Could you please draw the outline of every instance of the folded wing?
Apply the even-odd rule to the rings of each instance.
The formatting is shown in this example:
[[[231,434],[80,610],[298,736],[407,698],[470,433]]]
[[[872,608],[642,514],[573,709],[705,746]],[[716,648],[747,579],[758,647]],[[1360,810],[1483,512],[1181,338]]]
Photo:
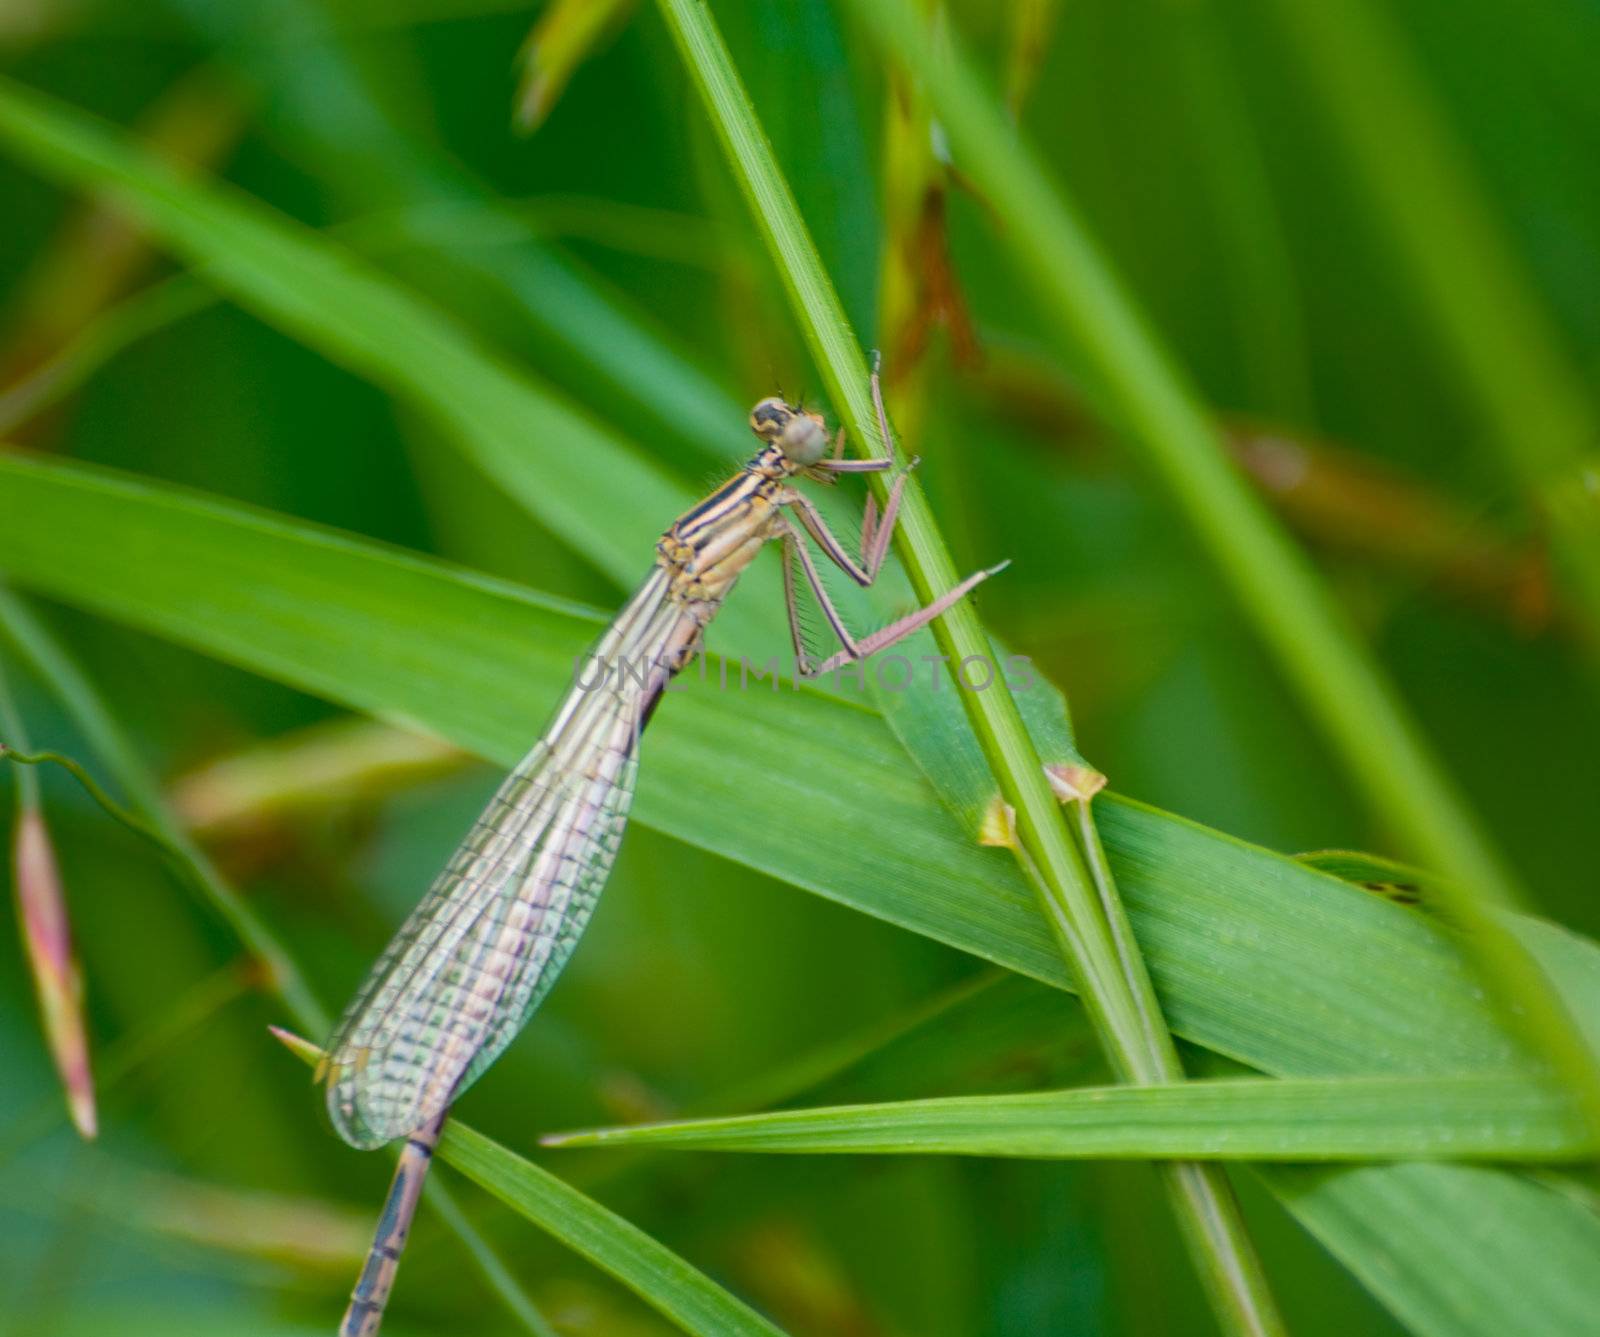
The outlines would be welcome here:
[[[429,892],[396,934],[351,1004],[326,1048],[327,1107],[338,1134],[357,1147],[370,1148],[407,1134],[441,1113],[504,1049],[547,993],[570,956],[606,881],[624,830],[634,787],[640,728],[662,674],[653,668],[680,628],[682,615],[667,598],[665,577],[656,570],[608,629],[541,740],[501,786]]]

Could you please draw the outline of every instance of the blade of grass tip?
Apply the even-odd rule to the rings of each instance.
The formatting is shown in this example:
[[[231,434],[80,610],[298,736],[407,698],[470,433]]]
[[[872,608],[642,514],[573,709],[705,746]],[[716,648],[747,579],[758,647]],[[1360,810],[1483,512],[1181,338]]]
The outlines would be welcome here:
[[[1563,1075],[1600,1129],[1600,1062],[1534,959],[1495,923],[1491,907],[1521,900],[1479,821],[1468,810],[1387,681],[1346,624],[1304,554],[1290,542],[1230,464],[1210,418],[1042,166],[996,107],[953,39],[934,45],[904,2],[851,3],[886,59],[902,61],[922,82],[962,165],[1007,225],[1001,233],[1066,350],[1094,369],[1105,409],[1147,452],[1255,625],[1383,820],[1392,825],[1431,863],[1454,877],[1451,914],[1498,1003]]]
[[[1050,38],[1059,17],[1060,0],[1016,0],[1011,6],[1011,27],[1005,84],[1005,105],[1012,120],[1019,120],[1024,106],[1036,83],[1048,50]]]
[[[37,777],[29,770],[16,770],[15,820],[13,832],[13,875],[19,922],[48,1048],[60,1078],[73,1123],[83,1138],[93,1139],[97,1132],[96,1104],[83,1002],[83,976],[73,942],[62,879],[44,816]],[[27,733],[0,662],[0,748],[28,747]]]
[[[540,127],[580,64],[591,58],[604,39],[624,22],[637,0],[556,0],[540,14],[517,55],[519,78],[515,101],[515,122],[521,132],[528,135]]]
[[[1453,1077],[1301,1079],[1232,1077],[1154,1086],[1091,1087],[824,1106],[547,1134],[540,1141],[547,1147],[653,1147],[754,1153],[944,1155],[1049,1159],[1196,1157],[1212,1159],[1295,1162],[1400,1160],[1552,1162],[1592,1157],[1595,1145],[1571,1105],[1554,1087],[1518,1079],[1462,1075]]]
[[[682,1120],[697,1120],[727,1109],[758,1113],[820,1095],[830,1104],[870,1100],[922,1090],[981,1092],[1016,1084],[1020,1070],[1049,1061],[1053,1081],[1104,1070],[1082,1009],[1067,1007],[1038,984],[1007,973],[985,971],[915,1002],[900,1011],[779,1061],[773,1066],[689,1101],[678,1113]],[[656,1148],[640,1148],[573,1171],[571,1181],[589,1191],[634,1173],[654,1160]],[[559,1133],[540,1138],[543,1145],[572,1145]]]
[[[1061,815],[1041,762],[1010,692],[958,692],[1003,797],[1015,814],[1018,857],[1037,893],[1114,1067],[1124,1079],[1147,1083],[1182,1079],[1181,1069],[1136,946],[1130,958],[1119,945],[1098,904],[1104,889],[1096,885]],[[878,434],[864,358],[709,11],[692,0],[660,0],[660,8],[776,264],[834,404],[860,445],[871,455]],[[1282,1332],[1283,1325],[1225,1179],[1215,1170],[1181,1165],[1168,1172],[1169,1188],[1183,1231],[1218,1316],[1229,1332]],[[904,495],[895,545],[921,601],[956,584],[956,571],[914,474]],[[972,658],[992,663],[993,651],[969,601],[962,601],[937,620],[932,629],[950,665]],[[872,480],[881,505],[888,487],[880,473]]]
[[[1350,0],[1336,5],[1276,4],[1279,31],[1284,34],[1362,186],[1359,198],[1389,237],[1435,331],[1438,348],[1455,364],[1462,390],[1474,399],[1505,462],[1549,520],[1586,614],[1590,649],[1600,648],[1600,527],[1591,486],[1596,418],[1590,395],[1532,287],[1457,137],[1387,16],[1370,4]]]
[[[181,862],[187,880],[222,917],[252,957],[265,988],[276,996],[301,1026],[322,1033],[330,1022],[287,950],[218,873],[168,810],[158,787],[89,680],[21,600],[0,585],[0,644],[9,644],[52,691],[130,799],[131,806]],[[532,1307],[500,1264],[486,1266],[492,1254],[482,1239],[462,1237],[470,1255],[483,1266],[486,1278],[515,1314]],[[425,1189],[424,1202],[432,1207],[437,1190]]]
[[[689,1333],[749,1334],[753,1337],[782,1337],[781,1331],[744,1303],[646,1233],[545,1170],[453,1118],[447,1124],[438,1146],[438,1157],[496,1197],[537,1227],[607,1272]],[[322,1050],[303,1038],[277,1027],[269,1027],[273,1036],[303,1062],[314,1068],[322,1059]]]

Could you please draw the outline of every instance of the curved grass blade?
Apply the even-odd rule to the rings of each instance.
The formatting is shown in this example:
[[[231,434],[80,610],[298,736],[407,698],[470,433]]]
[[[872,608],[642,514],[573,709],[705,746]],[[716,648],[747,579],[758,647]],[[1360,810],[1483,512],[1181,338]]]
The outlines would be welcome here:
[[[429,414],[485,472],[508,488],[520,503],[619,582],[630,583],[661,522],[693,499],[661,470],[644,462],[589,415],[490,353],[444,313],[389,281],[348,250],[227,189],[185,179],[168,164],[121,141],[81,113],[8,82],[0,84],[0,137],[41,171],[71,184],[98,189],[134,209],[154,235],[199,267],[200,273],[279,327]],[[578,500],[599,479],[611,480],[606,508],[584,505]],[[528,468],[529,452],[537,452],[538,470]]]
[[[517,54],[518,82],[515,98],[515,119],[518,130],[526,134],[534,132],[543,123],[574,73],[590,58],[612,29],[622,26],[633,6],[633,0],[557,0],[541,13]]]

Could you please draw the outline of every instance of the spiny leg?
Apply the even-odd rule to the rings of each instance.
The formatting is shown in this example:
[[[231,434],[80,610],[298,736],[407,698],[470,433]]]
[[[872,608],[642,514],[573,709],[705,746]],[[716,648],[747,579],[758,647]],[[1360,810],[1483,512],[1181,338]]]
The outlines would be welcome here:
[[[869,495],[863,526],[862,543],[868,569],[875,574],[885,556],[897,514],[906,474],[917,467],[920,457],[913,456],[891,490],[880,529],[875,530],[875,500]],[[870,385],[884,457],[893,461],[896,455],[894,437],[889,425],[881,384],[881,351],[874,349]],[[875,536],[879,541],[874,545]]]
[[[884,560],[897,518],[906,481],[906,474],[902,473],[891,487],[889,498],[880,521],[870,503],[863,522],[863,553],[859,560],[850,554],[828,526],[817,506],[802,493],[789,488],[779,496],[779,504],[791,507],[800,523],[829,559],[856,583],[864,587],[873,583]]]
[[[874,349],[872,370],[870,376],[870,385],[879,427],[881,443],[886,457],[893,459],[895,454],[894,439],[890,429],[882,393],[880,372],[881,368],[881,352]]]
[[[1004,569],[1009,561],[975,573],[929,604],[862,638],[857,638],[851,634],[823,585],[820,574],[801,536],[792,530],[784,536],[785,589],[791,628],[801,676],[814,677],[834,670],[846,663],[865,658],[908,637],[948,609],[984,580]],[[844,649],[814,667],[810,665],[800,631],[790,556],[797,558],[830,626]]]
[[[893,483],[880,521],[875,499],[869,494],[865,505],[861,533],[862,557],[857,565],[841,560],[842,547],[828,530],[819,513],[807,502],[796,505],[807,530],[836,564],[860,584],[871,584],[885,559],[902,499],[907,474],[921,462],[914,456]],[[816,468],[832,472],[880,472],[895,466],[895,450],[882,395],[879,373],[879,356],[875,354],[871,381],[872,393],[884,456],[862,461],[845,461],[839,458],[839,446],[842,442],[842,428],[832,458],[820,463]]]
[[[790,526],[785,538],[785,590],[791,633],[802,676],[814,677],[869,656],[908,637],[955,604],[981,582],[1009,566],[1009,560],[973,574],[928,605],[859,640],[851,635],[828,595],[802,536]],[[816,506],[806,496],[790,489],[779,502],[792,507],[805,532],[815,540],[832,562],[864,588],[873,582],[885,558],[897,519],[908,474],[921,461],[914,456],[892,484],[880,522],[874,499],[869,495],[863,516],[861,560],[852,557],[829,528]],[[845,649],[811,669],[802,638],[795,595],[792,557],[797,557],[829,623]],[[838,472],[881,471],[894,466],[894,445],[882,394],[880,374],[881,355],[874,353],[871,386],[884,457],[860,461],[840,460],[838,440],[833,456],[818,467]]]
[[[908,473],[920,463],[920,457],[913,457],[893,484],[880,522],[877,515],[875,500],[869,493],[864,513],[862,531],[863,561],[870,576],[875,579],[885,558],[897,519]]]
[[[813,676],[822,670],[808,670],[809,653],[803,641],[794,587],[792,558],[797,559],[829,625],[840,642],[850,652],[857,651],[857,644],[825,589],[818,570],[802,536],[790,529],[784,536],[785,588],[791,632],[801,676]],[[859,653],[847,653],[845,658],[858,658]]]
[[[905,639],[942,614],[983,581],[1005,569],[1009,564],[1009,559],[990,568],[976,572],[926,606],[859,640],[802,675],[812,678],[830,672],[853,660],[864,659]]]
[[[800,555],[799,551],[800,541],[789,533],[784,533],[782,540],[783,585],[787,618],[797,668],[804,676],[804,669],[810,658],[810,651],[805,639],[805,633],[800,619],[794,570]]]

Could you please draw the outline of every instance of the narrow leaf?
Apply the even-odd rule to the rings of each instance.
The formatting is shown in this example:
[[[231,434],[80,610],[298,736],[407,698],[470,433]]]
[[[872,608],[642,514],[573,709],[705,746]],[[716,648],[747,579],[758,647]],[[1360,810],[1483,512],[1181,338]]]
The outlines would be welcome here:
[[[1444,1078],[1230,1079],[1145,1087],[1119,1086],[814,1108],[549,1135],[543,1144],[561,1147],[646,1144],[719,1151],[968,1155],[1040,1158],[1159,1158],[1308,1160],[1393,1159],[1557,1160],[1582,1158],[1595,1152],[1581,1121],[1557,1092],[1530,1082],[1481,1077]]]
[[[447,1125],[439,1149],[442,1160],[629,1287],[645,1301],[690,1333],[775,1334],[781,1330],[644,1232],[543,1169],[454,1119]]]

